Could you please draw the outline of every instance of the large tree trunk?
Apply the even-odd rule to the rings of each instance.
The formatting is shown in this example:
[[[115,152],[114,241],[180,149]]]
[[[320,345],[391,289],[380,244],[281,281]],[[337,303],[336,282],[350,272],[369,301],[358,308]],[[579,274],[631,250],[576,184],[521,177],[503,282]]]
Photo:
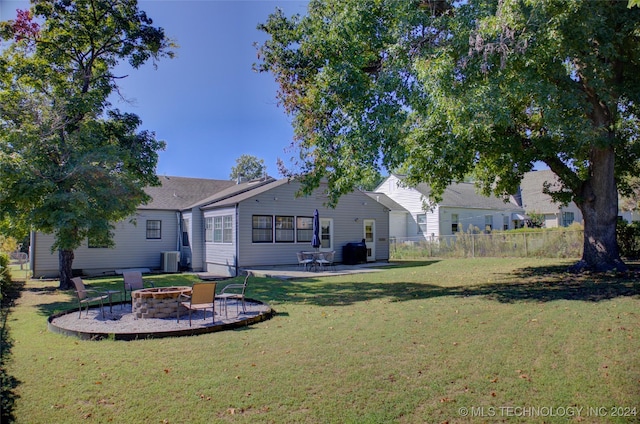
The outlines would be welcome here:
[[[584,246],[582,260],[571,268],[575,271],[589,270],[598,272],[615,271],[626,271],[627,267],[620,258],[616,234],[618,210],[618,196],[614,173],[614,153],[612,147],[603,149],[594,149],[591,158],[591,177],[582,186],[577,204],[583,214],[584,224]]]
[[[74,257],[74,253],[73,250],[59,249],[59,279],[60,283],[59,288],[62,290],[67,290],[73,288],[73,285],[71,281],[72,276],[72,265]]]

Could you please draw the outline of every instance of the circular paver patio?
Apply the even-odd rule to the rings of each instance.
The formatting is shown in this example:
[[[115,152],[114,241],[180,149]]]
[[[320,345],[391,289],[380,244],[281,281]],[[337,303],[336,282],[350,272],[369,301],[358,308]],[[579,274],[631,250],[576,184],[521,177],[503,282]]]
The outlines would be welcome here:
[[[242,313],[242,307],[234,302],[229,302],[228,309],[228,317],[221,308],[216,307],[215,321],[212,322],[211,311],[193,311],[192,316],[192,322],[190,327],[188,313],[181,314],[179,323],[175,316],[164,318],[137,318],[132,309],[130,302],[115,304],[111,307],[104,305],[104,316],[99,307],[89,308],[88,313],[83,310],[80,318],[77,309],[67,311],[50,316],[48,320],[48,327],[51,331],[88,340],[110,339],[119,340],[129,340],[196,335],[242,327],[266,320],[272,317],[275,312],[269,305],[256,300],[246,298],[246,313]]]

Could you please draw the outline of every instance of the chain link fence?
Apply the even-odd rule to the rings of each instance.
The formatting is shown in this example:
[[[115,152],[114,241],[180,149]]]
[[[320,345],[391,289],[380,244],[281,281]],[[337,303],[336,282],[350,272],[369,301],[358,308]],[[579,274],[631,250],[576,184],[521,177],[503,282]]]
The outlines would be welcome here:
[[[471,258],[478,257],[534,257],[557,258],[581,258],[583,248],[583,230],[576,230],[555,229],[542,231],[524,232],[516,231],[508,232],[476,233],[460,233],[453,235],[434,237],[424,237],[390,238],[390,253],[392,259],[415,259],[433,257]]]

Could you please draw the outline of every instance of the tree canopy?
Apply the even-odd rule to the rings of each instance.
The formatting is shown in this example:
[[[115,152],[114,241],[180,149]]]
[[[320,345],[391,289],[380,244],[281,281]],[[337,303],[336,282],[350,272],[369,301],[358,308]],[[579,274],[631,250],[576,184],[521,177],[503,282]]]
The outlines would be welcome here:
[[[171,41],[165,35],[163,29],[152,26],[152,21],[143,11],[139,11],[135,0],[41,0],[33,1],[30,11],[18,11],[17,19],[0,23],[0,34],[5,43],[0,62],[0,209],[3,217],[17,217],[28,221],[34,230],[55,234],[54,248],[60,251],[60,288],[68,287],[74,250],[88,239],[102,246],[112,245],[112,223],[131,215],[138,205],[150,200],[142,188],[159,183],[155,173],[159,150],[164,149],[164,142],[156,140],[153,132],[138,130],[142,122],[138,116],[112,108],[108,100],[110,95],[118,89],[114,66],[125,60],[135,69],[150,60],[173,56]]]
[[[533,169],[535,162],[543,162],[557,174],[563,186],[558,190],[545,189],[559,202],[575,201],[585,217],[585,254],[580,266],[597,269],[623,269],[615,240],[618,190],[628,193],[627,176],[639,174],[638,109],[640,91],[640,10],[623,2],[598,2],[579,0],[472,0],[465,2],[438,0],[388,1],[380,0],[311,0],[307,15],[287,17],[278,9],[259,27],[270,36],[258,49],[258,70],[272,73],[279,85],[278,99],[286,112],[292,115],[299,160],[288,171],[301,177],[308,192],[326,177],[332,201],[357,186],[359,180],[382,169],[406,168],[408,183],[429,182],[437,199],[447,185],[471,175],[481,191],[504,196],[514,193],[524,173]]]
[[[240,177],[249,180],[262,177],[266,172],[266,166],[263,159],[260,159],[252,155],[244,154],[236,159],[236,165],[232,167],[230,175],[230,180],[235,180]]]

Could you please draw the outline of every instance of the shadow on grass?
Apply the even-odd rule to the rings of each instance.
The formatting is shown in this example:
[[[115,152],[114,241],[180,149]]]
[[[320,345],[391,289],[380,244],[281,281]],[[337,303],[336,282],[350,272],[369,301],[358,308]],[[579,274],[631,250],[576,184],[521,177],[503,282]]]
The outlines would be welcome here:
[[[570,300],[596,302],[622,297],[640,296],[640,269],[634,269],[622,275],[615,276],[588,274],[577,275],[568,273],[565,266],[552,267],[525,268],[506,275],[494,275],[500,282],[494,283],[446,287],[434,284],[410,282],[389,282],[377,283],[365,282],[333,282],[329,280],[308,279],[295,281],[284,281],[274,284],[273,280],[260,281],[252,287],[252,296],[263,299],[268,302],[295,302],[313,304],[321,306],[344,306],[364,301],[383,298],[398,302],[420,299],[454,296],[466,297],[481,296],[502,303],[527,302],[548,302],[558,300]]]
[[[14,392],[20,383],[15,377],[7,374],[5,364],[9,361],[13,345],[13,341],[10,336],[7,326],[7,320],[11,307],[13,307],[16,299],[20,298],[20,293],[24,285],[24,282],[16,282],[11,285],[9,290],[5,293],[0,306],[0,422],[5,423],[10,423],[15,422],[15,417],[13,413],[15,401],[20,397]]]

